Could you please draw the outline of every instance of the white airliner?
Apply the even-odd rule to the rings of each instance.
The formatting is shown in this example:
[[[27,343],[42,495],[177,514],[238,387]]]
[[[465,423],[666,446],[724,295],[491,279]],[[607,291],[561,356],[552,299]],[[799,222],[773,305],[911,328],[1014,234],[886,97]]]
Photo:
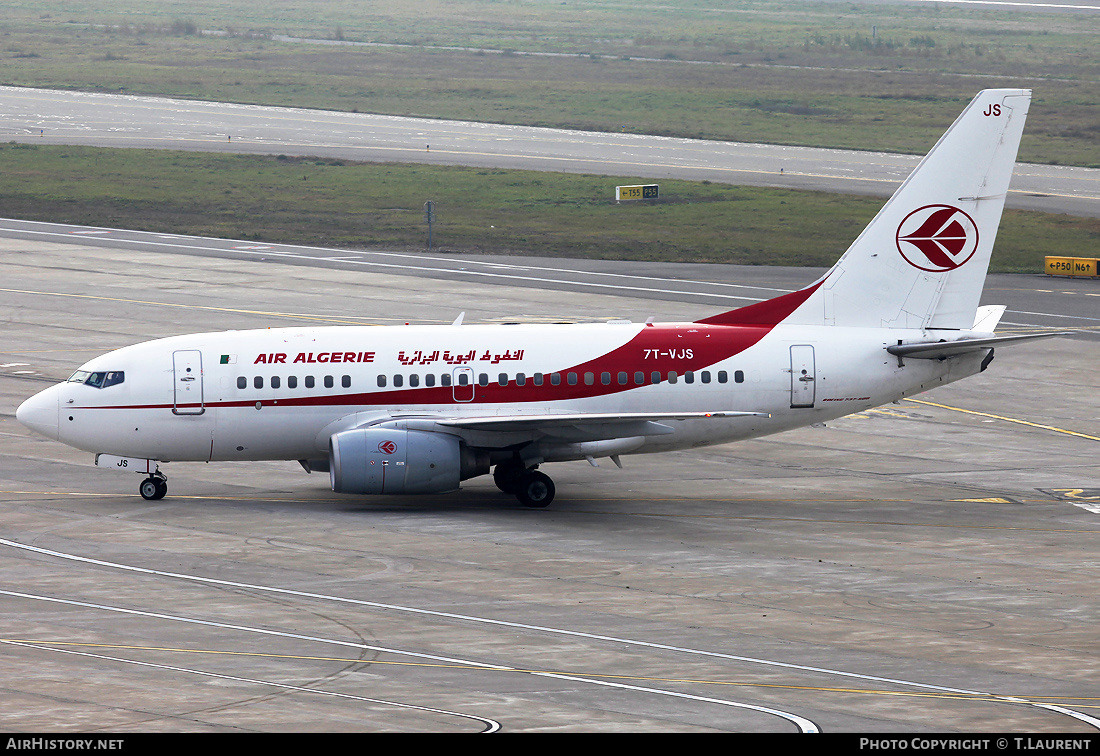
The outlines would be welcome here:
[[[497,486],[527,506],[544,507],[555,497],[552,479],[536,469],[543,463],[608,457],[620,467],[620,455],[670,451],[758,437],[859,412],[970,376],[989,366],[994,346],[1042,336],[993,336],[1004,306],[978,306],[1030,99],[1030,90],[1002,89],[981,91],[826,276],[802,290],[693,322],[659,324],[463,325],[461,316],[450,326],[285,328],[174,336],[123,348],[88,361],[67,380],[24,401],[17,411],[18,421],[47,437],[96,454],[96,465],[143,473],[141,496],[159,500],[168,488],[158,464],[169,461],[298,460],[307,471],[328,471],[333,491],[352,494],[434,494],[458,490],[461,481],[493,471]]]

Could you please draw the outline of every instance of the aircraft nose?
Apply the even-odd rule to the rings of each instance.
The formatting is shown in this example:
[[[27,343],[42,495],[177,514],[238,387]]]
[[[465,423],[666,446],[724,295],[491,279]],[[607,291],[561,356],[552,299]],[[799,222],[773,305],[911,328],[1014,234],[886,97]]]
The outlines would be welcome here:
[[[59,386],[55,385],[42,391],[23,402],[16,410],[16,417],[19,422],[28,428],[38,433],[54,440],[58,440]]]

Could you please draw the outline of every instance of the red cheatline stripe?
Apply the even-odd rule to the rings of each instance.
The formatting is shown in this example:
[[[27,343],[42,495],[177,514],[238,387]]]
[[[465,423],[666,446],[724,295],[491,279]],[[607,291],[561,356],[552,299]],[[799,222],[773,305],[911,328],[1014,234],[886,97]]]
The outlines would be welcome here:
[[[651,373],[658,372],[665,379],[671,370],[680,375],[689,371],[697,372],[743,352],[761,340],[772,328],[759,325],[731,326],[709,325],[701,322],[682,324],[644,327],[627,343],[597,358],[558,371],[562,376],[561,385],[550,385],[548,373],[543,386],[534,386],[529,375],[524,386],[516,385],[514,374],[510,375],[508,385],[498,385],[498,374],[482,369],[475,371],[489,373],[489,385],[474,385],[474,403],[539,403],[587,398],[625,392],[649,385]],[[259,400],[263,406],[335,406],[454,405],[453,387],[438,386],[353,393],[340,395],[302,396],[284,395],[277,399],[247,399],[203,403],[207,407],[251,407]],[[88,407],[82,409],[178,409],[199,408],[198,403],[183,405],[170,404]],[[646,381],[642,386],[634,384],[634,373],[641,371]],[[569,372],[577,373],[577,383],[569,386],[566,377]],[[627,373],[627,385],[619,385],[619,372]],[[593,373],[593,384],[585,385],[585,373]],[[602,383],[603,373],[610,374],[610,384]]]
[[[804,289],[786,294],[773,299],[725,312],[696,322],[700,324],[734,326],[763,326],[774,327],[787,318],[801,305],[823,284],[825,279],[822,280]]]

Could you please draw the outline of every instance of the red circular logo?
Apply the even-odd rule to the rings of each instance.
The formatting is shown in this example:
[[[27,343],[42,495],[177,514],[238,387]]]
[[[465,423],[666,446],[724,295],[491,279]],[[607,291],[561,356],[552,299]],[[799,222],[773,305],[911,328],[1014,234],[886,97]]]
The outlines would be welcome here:
[[[389,455],[394,454],[397,450],[397,445],[393,442],[388,440],[379,443],[378,450],[382,453]]]
[[[943,272],[955,269],[968,261],[977,250],[979,234],[976,223],[967,213],[953,206],[937,204],[923,207],[910,213],[899,225],[896,236],[897,249],[907,262],[919,269],[931,272]]]

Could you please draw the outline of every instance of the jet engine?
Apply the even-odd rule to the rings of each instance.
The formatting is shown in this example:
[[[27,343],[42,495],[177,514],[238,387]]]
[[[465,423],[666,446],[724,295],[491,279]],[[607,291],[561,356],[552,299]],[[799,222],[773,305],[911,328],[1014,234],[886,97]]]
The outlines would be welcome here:
[[[362,494],[422,494],[441,493],[456,490],[463,475],[463,446],[459,438],[446,434],[422,431],[364,428],[350,430],[335,434],[330,438],[329,469],[332,490],[339,493]]]

